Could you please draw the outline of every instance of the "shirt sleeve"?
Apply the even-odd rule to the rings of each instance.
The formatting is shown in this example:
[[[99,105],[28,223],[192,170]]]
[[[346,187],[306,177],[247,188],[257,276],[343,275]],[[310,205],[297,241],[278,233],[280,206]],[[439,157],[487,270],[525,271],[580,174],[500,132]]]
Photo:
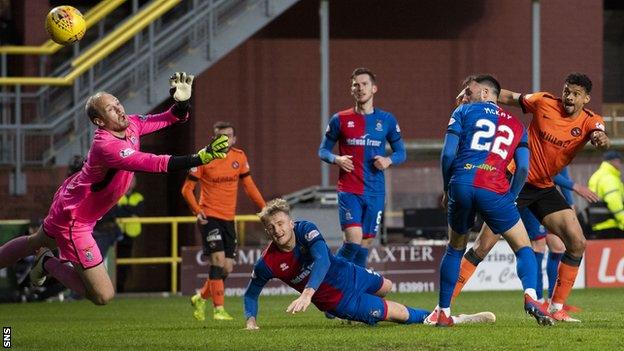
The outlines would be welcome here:
[[[137,172],[162,173],[167,172],[168,162],[171,155],[157,155],[143,152],[134,149],[122,140],[114,139],[100,140],[93,148],[95,153],[99,155],[99,159],[106,167],[123,170]]]
[[[199,167],[195,167],[190,169],[189,173],[183,184],[181,191],[183,197],[189,206],[195,216],[201,212],[201,208],[198,203],[194,191],[200,176],[201,170],[200,172]]]
[[[599,115],[595,114],[589,118],[589,122],[585,125],[587,139],[589,140],[590,137],[592,132],[597,131],[601,131],[606,132],[604,119]]]
[[[324,279],[331,264],[329,256],[329,252],[328,248],[326,244],[323,240],[317,240],[310,247],[310,253],[314,259],[310,275],[306,288],[311,288],[317,290]]]
[[[443,184],[444,190],[446,193],[452,174],[452,165],[456,155],[462,130],[462,118],[465,105],[461,105],[456,108],[450,118],[441,154],[441,168],[443,176]]]
[[[246,319],[257,316],[258,310],[258,298],[263,288],[269,280],[273,278],[273,276],[270,270],[261,257],[256,263],[252,272],[251,278],[244,295],[244,310]]]
[[[536,93],[526,94],[521,94],[519,98],[519,103],[521,108],[524,113],[532,113],[537,112],[538,106],[546,93],[540,92]]]
[[[334,146],[338,140],[340,136],[340,126],[339,117],[335,114],[330,120],[325,133],[318,152],[320,159],[328,163],[333,164],[337,155],[331,153]]]
[[[397,165],[404,162],[406,159],[406,152],[402,137],[400,128],[398,123],[395,117],[391,115],[389,129],[386,138],[392,148],[393,152],[390,156],[393,165]]]
[[[188,117],[182,120],[178,119],[172,112],[171,108],[166,111],[162,113],[158,114],[138,115],[133,115],[129,117],[136,120],[139,132],[139,135],[143,135],[151,133],[158,130],[169,126],[177,122],[184,122]]]
[[[529,169],[529,164],[530,152],[528,148],[528,135],[526,131],[527,130],[523,130],[523,134],[518,147],[516,149],[514,155],[514,162],[516,167],[510,187],[510,191],[516,198],[525,184]]]

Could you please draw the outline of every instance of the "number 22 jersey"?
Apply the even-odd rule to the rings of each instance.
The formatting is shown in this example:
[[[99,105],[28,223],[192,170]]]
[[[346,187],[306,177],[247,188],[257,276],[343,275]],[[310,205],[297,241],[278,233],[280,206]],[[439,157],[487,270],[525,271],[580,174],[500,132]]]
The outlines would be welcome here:
[[[446,132],[459,136],[458,148],[452,165],[450,183],[466,184],[485,189],[501,194],[506,193],[510,186],[506,176],[506,168],[513,159],[515,151],[518,146],[527,146],[528,136],[522,122],[492,102],[479,102],[468,104],[463,104],[456,108],[452,115]]]

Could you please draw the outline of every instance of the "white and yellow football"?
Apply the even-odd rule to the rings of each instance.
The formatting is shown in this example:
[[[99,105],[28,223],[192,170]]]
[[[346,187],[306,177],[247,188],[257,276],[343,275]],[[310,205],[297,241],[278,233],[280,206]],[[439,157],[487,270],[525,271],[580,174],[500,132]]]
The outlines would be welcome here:
[[[80,11],[71,6],[59,6],[52,9],[47,15],[46,20],[45,27],[51,38],[55,42],[62,45],[69,45],[82,39],[86,30],[86,23],[84,18]]]

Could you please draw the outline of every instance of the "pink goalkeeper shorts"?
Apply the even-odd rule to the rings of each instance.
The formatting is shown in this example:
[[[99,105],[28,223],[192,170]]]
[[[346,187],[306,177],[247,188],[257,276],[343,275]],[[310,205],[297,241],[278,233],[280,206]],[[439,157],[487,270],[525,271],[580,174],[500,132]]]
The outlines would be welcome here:
[[[54,201],[48,215],[44,220],[43,227],[44,233],[55,240],[58,248],[61,261],[68,261],[74,264],[79,264],[82,268],[86,269],[94,267],[100,264],[103,260],[100,251],[92,234],[95,223],[86,224],[78,222],[71,217],[71,213],[63,208],[59,201]]]

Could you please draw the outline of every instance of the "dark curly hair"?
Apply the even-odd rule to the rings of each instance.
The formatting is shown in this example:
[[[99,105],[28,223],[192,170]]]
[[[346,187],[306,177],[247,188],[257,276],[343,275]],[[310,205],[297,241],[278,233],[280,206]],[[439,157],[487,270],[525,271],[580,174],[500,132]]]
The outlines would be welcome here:
[[[566,84],[582,86],[588,95],[591,92],[592,88],[592,82],[590,78],[586,75],[581,73],[575,73],[577,72],[569,74],[566,78],[565,81]]]

